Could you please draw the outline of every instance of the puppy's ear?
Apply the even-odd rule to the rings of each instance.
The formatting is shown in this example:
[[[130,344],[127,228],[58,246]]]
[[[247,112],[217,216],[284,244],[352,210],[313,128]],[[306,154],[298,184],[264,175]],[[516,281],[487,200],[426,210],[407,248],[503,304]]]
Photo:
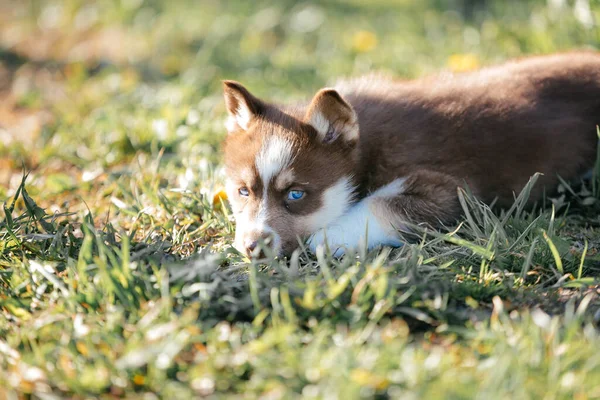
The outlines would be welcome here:
[[[230,117],[226,123],[226,127],[229,133],[233,132],[240,129],[247,130],[250,123],[253,119],[260,115],[264,107],[264,103],[249,92],[244,86],[237,82],[229,80],[224,80],[223,84],[225,103]]]
[[[339,139],[350,142],[358,140],[359,130],[359,126],[356,113],[353,109],[341,96],[336,90],[327,88],[321,90],[315,95],[308,108],[305,118],[305,122],[311,125],[317,131],[319,139],[324,143],[331,143]]]

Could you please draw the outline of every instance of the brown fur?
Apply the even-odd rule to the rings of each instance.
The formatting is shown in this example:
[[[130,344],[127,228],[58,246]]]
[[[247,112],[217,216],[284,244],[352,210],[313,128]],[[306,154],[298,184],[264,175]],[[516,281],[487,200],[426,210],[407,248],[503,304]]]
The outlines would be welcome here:
[[[554,188],[558,183],[557,174],[566,179],[576,179],[592,167],[595,155],[597,138],[595,128],[600,122],[600,56],[596,53],[570,53],[570,54],[531,58],[475,72],[406,82],[367,78],[341,83],[337,89],[358,113],[360,124],[361,184],[368,192],[400,176],[408,176],[420,170],[436,171],[466,182],[477,195],[489,203],[496,198],[501,206],[507,206],[535,172],[544,173],[532,195],[532,200],[537,200],[545,187]]]
[[[539,200],[544,190],[555,188],[559,176],[567,180],[576,180],[593,166],[597,146],[596,125],[600,123],[600,54],[592,52],[579,52],[529,58],[474,72],[454,75],[448,74],[412,81],[401,81],[375,76],[340,82],[334,88],[320,91],[308,106],[279,107],[258,100],[237,83],[226,81],[225,88],[230,113],[238,107],[235,99],[245,98],[255,115],[247,130],[236,129],[228,136],[225,146],[226,167],[230,178],[248,186],[257,196],[253,201],[259,201],[262,185],[254,170],[252,182],[244,181],[238,173],[254,166],[254,159],[262,143],[273,135],[281,135],[294,143],[295,157],[288,171],[312,200],[280,208],[269,215],[269,224],[285,238],[284,253],[297,246],[296,238],[314,233],[297,227],[298,217],[311,214],[322,206],[322,193],[341,177],[352,175],[357,186],[357,200],[399,178],[406,178],[403,193],[392,198],[377,200],[377,216],[399,226],[405,221],[415,224],[424,223],[436,226],[453,221],[460,215],[456,187],[468,185],[475,195],[489,203],[495,200],[499,206],[507,207],[535,172],[543,173],[532,193],[531,201]],[[283,204],[284,190],[269,187],[269,201]],[[320,128],[311,119],[315,110],[323,114],[329,122]],[[232,203],[240,205],[234,193]]]

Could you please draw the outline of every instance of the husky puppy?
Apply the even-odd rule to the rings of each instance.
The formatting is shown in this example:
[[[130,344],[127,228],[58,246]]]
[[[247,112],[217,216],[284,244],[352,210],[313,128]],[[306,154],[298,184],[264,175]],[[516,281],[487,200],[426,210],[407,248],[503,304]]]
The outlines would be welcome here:
[[[435,227],[454,222],[461,214],[456,188],[467,186],[481,200],[506,208],[535,172],[543,173],[531,195],[531,201],[539,200],[545,188],[551,190],[557,186],[559,176],[566,180],[577,180],[594,166],[597,143],[596,125],[600,124],[600,53],[575,52],[527,58],[474,72],[442,75],[411,81],[402,81],[374,75],[339,82],[331,88],[321,89],[308,103],[296,105],[276,105],[259,99],[236,81],[224,81],[224,96],[229,115],[224,153],[227,178],[227,192],[237,221],[235,247],[249,255],[257,253],[257,246],[265,244],[278,254],[289,254],[306,238],[311,249],[327,243],[337,255],[364,242],[369,248],[380,245],[400,246],[399,232],[410,230],[407,225],[424,224]]]

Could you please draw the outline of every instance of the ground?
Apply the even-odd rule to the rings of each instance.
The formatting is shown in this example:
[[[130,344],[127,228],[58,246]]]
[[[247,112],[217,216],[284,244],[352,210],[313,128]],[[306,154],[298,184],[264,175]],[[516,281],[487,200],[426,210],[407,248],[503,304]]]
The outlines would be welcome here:
[[[511,210],[494,213],[466,193],[462,196],[466,217],[449,232],[422,232],[422,240],[398,249],[362,250],[338,260],[325,253],[263,263],[250,262],[231,248],[234,225],[221,193],[223,177],[219,154],[225,116],[220,79],[238,79],[259,96],[286,102],[309,97],[333,78],[380,70],[406,79],[438,71],[464,71],[518,56],[600,46],[599,1],[402,0],[298,2],[124,0],[95,2],[79,0],[21,1],[0,0],[0,198],[5,204],[0,219],[0,398],[170,397],[319,398],[600,398],[600,277],[600,186],[597,178],[580,185],[566,186],[533,211],[523,209],[526,189]]]

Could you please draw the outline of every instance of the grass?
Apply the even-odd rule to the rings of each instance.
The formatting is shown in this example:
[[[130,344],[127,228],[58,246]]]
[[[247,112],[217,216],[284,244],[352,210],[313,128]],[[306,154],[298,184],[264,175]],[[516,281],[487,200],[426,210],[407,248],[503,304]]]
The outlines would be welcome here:
[[[223,178],[219,152],[225,116],[219,79],[239,79],[258,95],[279,100],[293,100],[308,96],[335,77],[381,69],[408,78],[440,70],[465,70],[521,55],[600,45],[600,31],[592,22],[600,17],[598,1],[571,3],[532,1],[407,1],[243,2],[34,0],[0,5],[0,199],[5,203],[0,222],[0,398],[189,397],[198,396],[263,398],[600,398],[600,300],[600,200],[597,172],[590,182],[563,186],[533,211],[524,208],[530,186],[518,196],[512,209],[494,212],[465,192],[460,195],[466,218],[447,232],[422,232],[422,240],[397,249],[360,250],[341,259],[300,252],[290,259],[258,264],[247,260],[231,248],[234,226],[226,204],[219,199]]]

